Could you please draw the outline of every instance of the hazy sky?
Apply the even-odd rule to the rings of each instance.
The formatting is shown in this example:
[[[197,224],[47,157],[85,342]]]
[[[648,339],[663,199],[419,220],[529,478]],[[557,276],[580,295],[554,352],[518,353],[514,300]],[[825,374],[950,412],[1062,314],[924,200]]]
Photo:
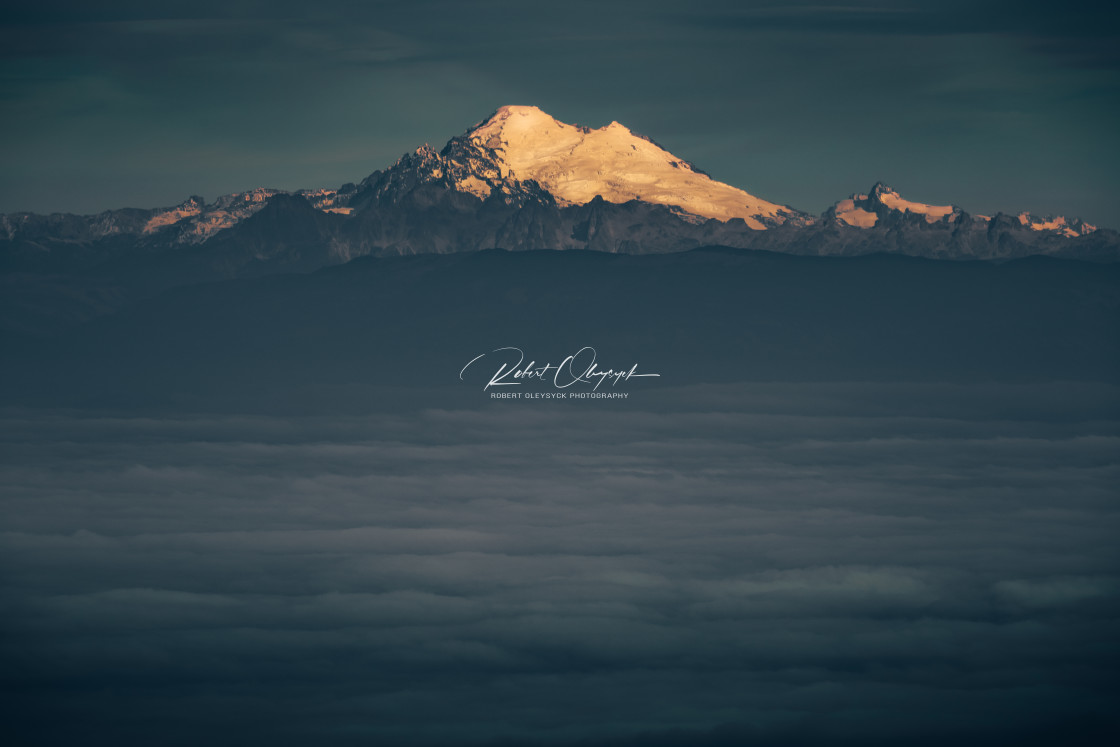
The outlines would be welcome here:
[[[439,146],[505,104],[535,104],[564,121],[599,126],[618,120],[713,174],[764,198],[814,212],[881,179],[915,200],[956,203],[973,212],[1015,211],[1060,212],[1120,228],[1120,146],[1117,141],[1120,64],[1117,12],[1090,4],[995,1],[755,2],[751,0],[527,3],[522,0],[378,2],[148,2],[49,0],[6,10],[0,33],[0,213],[19,210],[91,212],[118,206],[152,207],[261,186],[288,188],[331,186],[360,179],[425,141]]]

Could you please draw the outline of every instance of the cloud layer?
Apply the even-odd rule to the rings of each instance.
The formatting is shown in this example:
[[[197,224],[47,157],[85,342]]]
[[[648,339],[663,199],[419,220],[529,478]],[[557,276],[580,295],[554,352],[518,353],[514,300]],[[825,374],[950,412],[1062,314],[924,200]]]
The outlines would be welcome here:
[[[475,410],[438,410],[350,418],[188,417],[169,419],[9,412],[4,422],[3,684],[27,743],[57,743],[81,736],[95,743],[456,744],[511,743],[596,744],[872,743],[947,737],[988,740],[1062,735],[1071,744],[1103,733],[1115,696],[1117,591],[1117,391],[1106,386],[735,385],[649,393],[644,405],[608,409],[591,403],[492,403]]]

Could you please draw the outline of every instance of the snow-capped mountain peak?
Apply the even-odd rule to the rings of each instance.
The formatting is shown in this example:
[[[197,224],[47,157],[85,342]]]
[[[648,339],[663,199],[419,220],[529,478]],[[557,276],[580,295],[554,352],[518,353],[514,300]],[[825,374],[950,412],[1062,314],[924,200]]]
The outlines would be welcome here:
[[[958,213],[959,209],[951,205],[934,205],[916,202],[905,199],[895,190],[880,182],[873,186],[870,197],[889,209],[900,212],[922,215],[928,223],[934,223]]]
[[[947,220],[951,222],[957,219],[962,211],[951,205],[934,205],[911,201],[902,197],[898,191],[878,181],[867,194],[854,194],[844,200],[839,201],[833,208],[837,220],[850,226],[862,228],[870,228],[876,225],[880,219],[890,214],[910,214],[923,216],[925,221],[931,224]]]
[[[724,221],[736,218],[744,220],[750,228],[761,229],[788,221],[809,222],[810,218],[788,207],[766,201],[716,180],[616,121],[598,129],[563,123],[534,106],[505,106],[463,136],[473,151],[487,154],[501,180],[534,181],[553,196],[560,205],[588,204],[597,196],[615,204],[636,200],[673,207],[682,213],[702,219],[713,218]],[[482,197],[488,195],[494,180],[480,178],[474,168],[454,185]]]

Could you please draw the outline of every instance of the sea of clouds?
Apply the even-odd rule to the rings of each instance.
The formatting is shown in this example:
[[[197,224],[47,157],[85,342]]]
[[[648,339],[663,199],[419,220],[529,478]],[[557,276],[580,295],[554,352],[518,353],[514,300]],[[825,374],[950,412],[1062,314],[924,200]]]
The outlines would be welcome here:
[[[1115,727],[1118,658],[1120,389],[1102,384],[1020,385],[741,384],[641,391],[625,402],[491,402],[335,417],[10,411],[3,412],[0,670],[11,722],[24,743],[157,744],[844,744],[982,742],[1090,743]]]

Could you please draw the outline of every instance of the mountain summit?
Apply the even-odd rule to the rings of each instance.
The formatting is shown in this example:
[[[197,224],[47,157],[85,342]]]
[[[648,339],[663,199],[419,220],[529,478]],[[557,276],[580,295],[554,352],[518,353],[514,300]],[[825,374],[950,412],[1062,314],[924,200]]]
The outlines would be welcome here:
[[[610,203],[624,203],[633,200],[668,206],[682,215],[725,221],[738,217],[755,230],[791,222],[810,223],[811,218],[788,207],[766,201],[716,180],[616,121],[596,130],[561,122],[534,106],[506,106],[450,144],[443,155],[453,160],[465,154],[483,154],[487,169],[468,169],[468,174],[454,184],[456,188],[486,198],[497,184],[486,176],[496,173],[502,180],[533,181],[552,195],[560,206],[587,204],[598,196]]]
[[[941,206],[915,202],[903,198],[897,191],[879,181],[867,194],[853,194],[847,199],[839,201],[833,208],[837,220],[845,225],[862,228],[869,228],[875,226],[881,218],[900,213],[920,216],[927,223],[933,224],[940,221],[953,222],[961,217],[962,210],[951,205]]]

